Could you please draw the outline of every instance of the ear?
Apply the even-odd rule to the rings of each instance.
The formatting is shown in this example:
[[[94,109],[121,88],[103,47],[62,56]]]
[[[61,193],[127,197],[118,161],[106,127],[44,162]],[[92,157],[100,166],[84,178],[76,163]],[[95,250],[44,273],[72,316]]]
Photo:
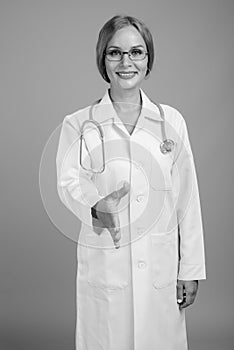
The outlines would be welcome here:
[[[146,81],[150,76],[151,70],[147,67],[147,69],[145,77]]]

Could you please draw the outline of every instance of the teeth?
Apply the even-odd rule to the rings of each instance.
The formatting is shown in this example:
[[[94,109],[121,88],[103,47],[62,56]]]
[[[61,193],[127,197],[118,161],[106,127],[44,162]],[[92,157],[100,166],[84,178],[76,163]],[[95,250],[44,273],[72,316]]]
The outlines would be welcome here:
[[[118,73],[119,75],[126,76],[131,76],[135,74],[136,73],[132,72],[130,73]]]

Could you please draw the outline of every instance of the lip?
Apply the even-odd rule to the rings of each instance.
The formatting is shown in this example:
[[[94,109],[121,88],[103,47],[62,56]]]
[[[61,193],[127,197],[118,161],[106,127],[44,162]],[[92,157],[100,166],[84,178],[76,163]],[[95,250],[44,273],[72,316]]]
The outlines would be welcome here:
[[[116,72],[117,75],[122,79],[132,79],[137,73],[138,72],[130,71],[119,71],[121,72]]]
[[[115,73],[120,74],[126,74],[135,73],[135,74],[138,72],[134,71],[120,71]]]

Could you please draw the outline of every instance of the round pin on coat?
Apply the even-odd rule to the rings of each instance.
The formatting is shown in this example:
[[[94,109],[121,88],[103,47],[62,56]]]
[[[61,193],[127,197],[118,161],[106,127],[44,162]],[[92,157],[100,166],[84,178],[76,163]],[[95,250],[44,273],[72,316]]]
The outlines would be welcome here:
[[[174,141],[171,140],[171,139],[167,139],[163,141],[160,145],[160,149],[163,154],[164,154],[168,153],[172,151],[174,146]]]

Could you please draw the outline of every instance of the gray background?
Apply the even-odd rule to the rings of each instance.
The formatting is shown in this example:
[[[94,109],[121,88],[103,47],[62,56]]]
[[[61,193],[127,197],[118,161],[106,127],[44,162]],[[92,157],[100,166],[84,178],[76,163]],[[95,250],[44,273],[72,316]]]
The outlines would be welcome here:
[[[98,32],[105,21],[115,14],[122,12],[141,18],[150,28],[154,37],[157,56],[151,78],[144,83],[143,89],[154,100],[172,105],[181,111],[187,122],[198,174],[205,232],[208,280],[201,283],[196,303],[187,311],[188,331],[191,345],[190,350],[233,349],[233,227],[232,222],[233,208],[233,120],[234,98],[233,94],[234,30],[233,22],[234,0],[196,0],[122,1],[98,1],[52,0],[42,1],[26,0],[14,1],[0,0],[0,27],[1,105],[1,200],[0,289],[0,350],[51,350],[74,349],[75,307],[76,244],[61,233],[51,222],[42,204],[38,182],[40,161],[43,149],[51,133],[61,122],[65,115],[85,106],[102,96],[107,86],[97,72],[95,61],[95,48]]]

